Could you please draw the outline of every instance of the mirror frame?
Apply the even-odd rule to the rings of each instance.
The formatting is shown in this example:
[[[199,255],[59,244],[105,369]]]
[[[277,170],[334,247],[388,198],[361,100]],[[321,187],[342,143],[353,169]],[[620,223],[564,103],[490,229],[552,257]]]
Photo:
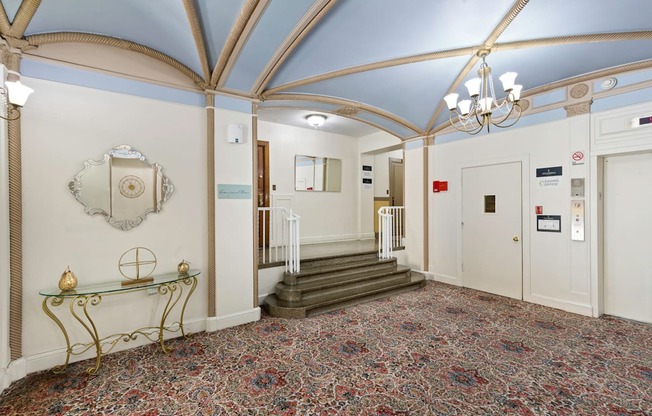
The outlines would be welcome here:
[[[68,185],[70,191],[77,201],[79,201],[84,207],[84,211],[90,215],[100,214],[105,216],[106,221],[114,227],[124,231],[132,229],[141,223],[149,213],[158,212],[162,209],[162,205],[170,198],[174,191],[174,187],[167,176],[162,173],[162,166],[157,163],[149,163],[143,154],[127,145],[120,145],[104,154],[102,159],[98,160],[89,159],[84,162],[84,168],[75,175],[73,179]],[[155,206],[148,208],[141,214],[132,219],[116,219],[112,215],[101,208],[89,206],[90,204],[83,200],[82,191],[84,190],[83,179],[84,175],[93,167],[100,166],[110,163],[112,157],[124,159],[136,159],[141,161],[145,166],[153,168],[156,174],[156,178],[160,178],[161,194],[161,198],[156,200]],[[112,191],[107,188],[107,192]]]

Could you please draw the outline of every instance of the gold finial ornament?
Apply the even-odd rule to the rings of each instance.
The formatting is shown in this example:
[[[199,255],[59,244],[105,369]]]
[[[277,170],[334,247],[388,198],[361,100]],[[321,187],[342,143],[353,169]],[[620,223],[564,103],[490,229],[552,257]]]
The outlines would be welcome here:
[[[66,270],[62,274],[58,285],[61,291],[69,291],[75,288],[78,282],[76,277],[74,273],[70,270],[69,265]]]
[[[184,258],[178,265],[177,269],[180,274],[187,274],[190,268],[190,262],[187,262]]]

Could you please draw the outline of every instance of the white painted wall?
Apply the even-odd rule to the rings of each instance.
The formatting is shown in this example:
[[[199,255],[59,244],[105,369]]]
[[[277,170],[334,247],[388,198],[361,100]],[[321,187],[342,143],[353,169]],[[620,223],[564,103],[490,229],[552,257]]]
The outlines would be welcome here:
[[[406,143],[406,148],[404,154],[404,176],[405,236],[405,251],[406,265],[416,270],[421,271],[427,270],[424,264],[424,241],[425,237],[424,226],[424,176],[423,172],[424,166],[424,149],[420,140]]]
[[[253,271],[253,252],[254,248],[253,225],[254,199],[220,199],[216,192],[216,280],[217,294],[216,298],[217,328],[222,328],[259,319],[260,309],[254,308]],[[251,115],[227,110],[216,109],[215,114],[215,166],[216,186],[223,184],[253,186],[253,170],[252,159],[253,155],[252,124]],[[227,130],[229,122],[243,125],[244,144],[227,143]],[[252,188],[251,196],[256,194]]]
[[[39,290],[56,287],[61,274],[68,264],[76,274],[80,285],[120,280],[117,264],[122,253],[135,246],[149,247],[158,257],[157,272],[172,272],[182,257],[192,262],[192,268],[207,269],[206,199],[205,109],[192,107],[35,79],[24,80],[36,91],[23,111],[22,133],[23,143],[23,174],[24,320],[23,353],[28,361],[27,372],[46,368],[61,362],[65,341],[58,328],[42,311]],[[111,148],[121,144],[128,144],[144,153],[151,162],[159,163],[175,187],[175,192],[160,213],[150,214],[142,224],[128,232],[111,227],[100,215],[89,216],[68,190],[68,183],[89,158],[98,159]],[[162,307],[160,297],[141,293],[105,297],[100,305],[90,310],[102,334],[121,332],[156,323],[156,310]],[[195,294],[186,311],[186,321],[193,330],[203,330],[207,313],[207,282],[202,274]],[[70,333],[73,342],[87,338],[62,306],[62,320],[71,328]],[[229,301],[236,302],[239,297],[252,298],[245,289]],[[118,348],[132,347],[138,343],[122,344]]]
[[[570,211],[571,207],[570,184],[571,177],[586,177],[586,211],[590,212],[590,195],[589,160],[579,166],[571,166],[571,154],[578,149],[588,154],[589,140],[589,114],[530,127],[513,128],[500,133],[482,137],[465,139],[429,147],[430,169],[429,180],[444,180],[449,182],[449,191],[435,194],[429,191],[429,255],[430,269],[436,280],[463,286],[460,272],[461,252],[460,244],[461,202],[460,182],[462,166],[480,165],[498,161],[523,160],[529,167],[523,178],[529,184],[530,194],[524,196],[522,211],[524,216],[523,243],[524,300],[585,314],[591,314],[589,255],[591,232],[587,229],[585,242],[570,241]],[[562,233],[537,232],[534,208],[537,204],[544,206],[544,214],[562,216]],[[535,168],[561,166],[564,172],[557,187],[542,187],[535,175]]]
[[[359,239],[359,206],[358,201],[360,189],[360,166],[357,140],[352,137],[329,133],[310,128],[300,128],[267,122],[258,121],[258,140],[270,142],[270,185],[276,185],[276,191],[271,191],[272,202],[279,197],[291,200],[291,207],[301,218],[301,240],[303,244],[310,243],[355,239]],[[342,185],[341,192],[315,192],[294,190],[294,155],[302,155],[342,159]]]

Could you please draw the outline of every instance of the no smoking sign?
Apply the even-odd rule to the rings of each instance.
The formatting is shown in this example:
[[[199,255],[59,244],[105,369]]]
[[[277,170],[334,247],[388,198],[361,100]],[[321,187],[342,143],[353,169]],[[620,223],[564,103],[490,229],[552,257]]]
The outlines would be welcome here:
[[[572,159],[572,165],[583,165],[584,163],[584,153],[581,151],[576,151],[574,152],[573,152],[571,157]]]

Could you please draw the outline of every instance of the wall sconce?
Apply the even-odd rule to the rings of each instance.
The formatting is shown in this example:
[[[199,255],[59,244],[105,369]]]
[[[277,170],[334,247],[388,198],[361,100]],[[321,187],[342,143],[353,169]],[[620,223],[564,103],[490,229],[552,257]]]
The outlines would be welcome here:
[[[9,113],[6,118],[0,114],[0,118],[7,120],[17,120],[20,116],[20,111],[16,108],[21,108],[25,103],[30,94],[34,92],[33,89],[23,85],[19,80],[15,81],[6,81],[4,87],[0,86],[0,94],[5,96],[5,100],[8,100],[9,104],[8,109]]]

